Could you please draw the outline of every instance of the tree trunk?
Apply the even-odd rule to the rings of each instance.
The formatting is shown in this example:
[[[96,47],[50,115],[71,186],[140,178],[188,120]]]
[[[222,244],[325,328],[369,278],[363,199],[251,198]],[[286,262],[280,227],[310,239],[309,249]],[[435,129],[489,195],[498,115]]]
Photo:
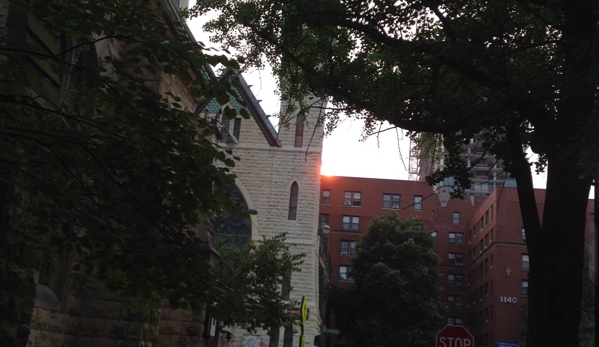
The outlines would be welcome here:
[[[548,177],[542,227],[530,231],[531,237],[527,239],[530,258],[529,287],[528,292],[529,298],[528,347],[551,347],[578,346],[579,326],[581,311],[581,298],[585,237],[586,211],[591,180],[581,180],[577,160],[570,158],[557,159],[549,164]],[[522,206],[522,214],[531,213],[532,206]]]
[[[19,244],[16,234],[9,230],[8,201],[12,191],[12,187],[5,183],[1,183],[4,177],[0,177],[0,347],[25,347],[29,337],[31,317],[35,300],[37,281],[39,274],[39,260],[34,255],[31,247]],[[6,171],[4,167],[0,167],[0,175],[5,175]]]

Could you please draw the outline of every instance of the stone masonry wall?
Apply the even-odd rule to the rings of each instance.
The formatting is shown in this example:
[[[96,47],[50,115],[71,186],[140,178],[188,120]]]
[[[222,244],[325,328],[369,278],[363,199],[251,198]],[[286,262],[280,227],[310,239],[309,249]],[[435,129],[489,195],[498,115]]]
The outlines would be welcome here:
[[[239,188],[246,197],[250,208],[255,209],[258,213],[252,220],[252,239],[259,240],[264,236],[271,237],[284,232],[288,233],[287,240],[294,252],[305,254],[302,270],[292,274],[292,284],[291,300],[299,301],[305,294],[310,312],[305,330],[306,346],[312,346],[315,335],[319,334],[322,322],[318,310],[318,240],[317,236],[322,138],[322,127],[315,127],[320,110],[313,108],[306,115],[303,146],[299,148],[294,147],[295,126],[283,127],[279,130],[279,137],[282,147],[270,147],[261,131],[253,119],[242,121],[239,144],[233,153],[241,158],[233,170],[238,176]],[[288,212],[291,184],[296,181],[299,188],[297,220],[288,220]],[[240,346],[242,337],[247,333],[239,329],[233,329],[233,338],[230,345],[234,347]],[[262,337],[262,346],[268,346],[269,338],[265,332],[258,332]],[[299,328],[294,335],[294,344],[299,342]],[[283,329],[280,329],[279,346],[283,344]],[[281,109],[287,104],[282,102]]]

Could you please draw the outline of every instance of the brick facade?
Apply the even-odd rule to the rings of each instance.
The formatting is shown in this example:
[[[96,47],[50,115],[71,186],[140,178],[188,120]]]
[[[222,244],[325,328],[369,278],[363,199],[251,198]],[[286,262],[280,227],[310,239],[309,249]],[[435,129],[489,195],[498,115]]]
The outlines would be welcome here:
[[[429,230],[436,232],[436,243],[434,249],[441,259],[439,285],[441,290],[439,299],[448,305],[447,324],[465,325],[474,336],[476,347],[494,347],[498,341],[520,343],[526,334],[526,293],[523,289],[523,281],[528,281],[528,271],[524,261],[527,254],[527,247],[522,235],[522,223],[516,188],[498,188],[491,192],[488,197],[472,196],[448,201],[443,207],[437,194],[432,192],[434,188],[423,182],[344,177],[321,176],[321,201],[320,206],[321,222],[328,219],[331,231],[328,237],[333,271],[332,282],[342,285],[351,285],[351,281],[340,280],[340,266],[351,266],[351,256],[341,249],[343,241],[357,241],[368,228],[368,223],[373,217],[394,211],[402,218],[417,216],[423,220]],[[359,216],[359,231],[343,230],[343,216]],[[401,195],[399,209],[383,207],[383,194]],[[360,206],[343,204],[346,192],[361,192]],[[422,209],[415,209],[413,196],[422,196]],[[537,201],[544,201],[545,190],[535,190]],[[330,191],[329,203],[323,203],[322,197],[323,191]],[[589,202],[588,217],[592,212],[592,204]],[[538,207],[540,214],[543,206],[539,202]]]

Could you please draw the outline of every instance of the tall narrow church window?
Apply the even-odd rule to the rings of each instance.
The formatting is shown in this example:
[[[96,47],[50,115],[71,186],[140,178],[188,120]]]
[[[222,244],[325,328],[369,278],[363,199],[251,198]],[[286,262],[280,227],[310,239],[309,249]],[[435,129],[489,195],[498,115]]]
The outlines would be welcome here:
[[[241,118],[235,118],[234,123],[233,131],[233,135],[239,142],[240,138],[241,119]]]
[[[222,111],[221,126],[221,137],[220,141],[221,143],[225,143],[227,139],[227,136],[229,132],[230,124],[230,119],[227,117],[226,112]]]
[[[296,220],[297,216],[298,196],[298,190],[299,192],[298,183],[294,182],[291,187],[290,191],[289,208],[288,216],[288,220]]]
[[[303,112],[299,112],[297,116],[296,122],[295,135],[295,140],[294,147],[302,147],[303,145],[304,126],[305,120],[305,115]]]

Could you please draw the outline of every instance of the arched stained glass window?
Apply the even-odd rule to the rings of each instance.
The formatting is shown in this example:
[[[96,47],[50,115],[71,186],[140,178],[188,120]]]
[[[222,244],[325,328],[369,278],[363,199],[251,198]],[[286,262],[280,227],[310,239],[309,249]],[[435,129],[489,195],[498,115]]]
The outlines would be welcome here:
[[[216,238],[230,237],[232,238],[231,242],[237,247],[241,247],[249,242],[251,238],[251,219],[229,212],[216,224],[216,229],[215,234]],[[245,211],[247,211],[248,207],[246,202],[239,190],[235,186],[235,188],[230,197],[234,202],[243,206]]]

